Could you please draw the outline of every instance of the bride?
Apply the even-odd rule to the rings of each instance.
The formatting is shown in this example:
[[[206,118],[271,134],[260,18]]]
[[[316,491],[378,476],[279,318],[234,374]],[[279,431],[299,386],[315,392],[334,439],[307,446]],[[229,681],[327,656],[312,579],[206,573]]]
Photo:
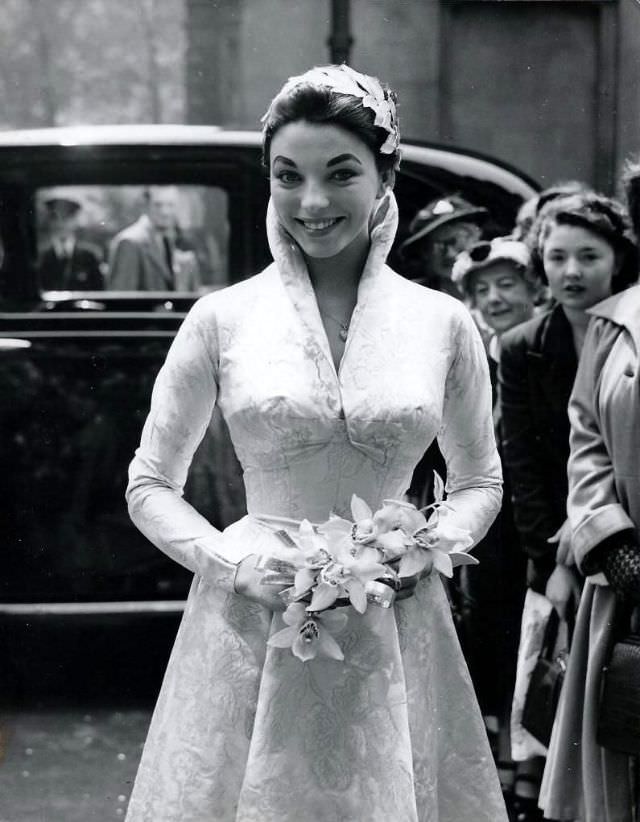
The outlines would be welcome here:
[[[282,586],[263,584],[264,558],[277,553],[281,537],[295,534],[303,518],[319,524],[332,513],[347,517],[353,493],[377,508],[384,498],[402,498],[418,460],[436,436],[447,465],[447,500],[451,521],[479,541],[499,509],[502,477],[494,441],[486,356],[471,316],[459,301],[403,279],[384,264],[399,221],[392,187],[400,153],[394,95],[375,79],[343,66],[327,66],[287,80],[263,117],[264,157],[272,188],[266,226],[274,262],[258,275],[200,299],[184,320],[158,376],[139,448],[132,462],[127,496],[132,520],[154,544],[195,573],[192,587],[153,717],[128,810],[128,822],[390,822],[500,822],[507,818],[484,728],[438,573],[427,574],[389,609],[370,607],[361,615],[351,608],[339,640],[345,660],[317,657],[304,663],[287,649],[268,646],[269,638],[284,628]],[[243,469],[249,515],[219,533],[181,497],[191,459],[206,430],[215,404],[221,408]]]

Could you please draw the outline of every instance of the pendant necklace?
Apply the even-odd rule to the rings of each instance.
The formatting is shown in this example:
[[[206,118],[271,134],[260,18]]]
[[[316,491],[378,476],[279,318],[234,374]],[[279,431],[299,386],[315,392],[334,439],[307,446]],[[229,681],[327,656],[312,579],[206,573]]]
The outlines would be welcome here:
[[[321,316],[334,322],[339,328],[338,334],[340,339],[343,343],[347,341],[349,326],[350,322],[342,322],[337,319],[331,315],[323,311],[320,311]]]

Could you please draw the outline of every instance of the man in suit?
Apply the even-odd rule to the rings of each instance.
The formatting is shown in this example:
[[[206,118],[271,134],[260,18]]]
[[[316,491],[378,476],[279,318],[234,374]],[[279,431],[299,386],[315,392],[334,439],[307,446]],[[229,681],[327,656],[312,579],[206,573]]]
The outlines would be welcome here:
[[[197,291],[200,285],[197,261],[194,252],[180,247],[180,239],[176,216],[178,203],[178,193],[174,186],[155,186],[144,190],[145,211],[136,222],[119,232],[112,240],[109,257],[109,286],[110,290],[165,291]]]
[[[82,206],[82,201],[68,190],[52,190],[44,200],[47,215],[49,234],[49,244],[42,253],[38,268],[40,286],[42,290],[101,290],[104,286],[103,278],[100,266],[102,256],[98,247],[77,239],[78,220]]]

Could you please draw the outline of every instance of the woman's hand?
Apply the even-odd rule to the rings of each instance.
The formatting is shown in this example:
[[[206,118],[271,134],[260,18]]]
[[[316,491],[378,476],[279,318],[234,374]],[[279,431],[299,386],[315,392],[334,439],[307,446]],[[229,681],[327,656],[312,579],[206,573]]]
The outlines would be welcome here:
[[[257,567],[261,558],[255,554],[251,554],[243,559],[239,564],[236,573],[234,586],[236,593],[240,594],[273,611],[284,611],[287,605],[278,594],[290,585],[284,584],[263,584],[264,571]]]
[[[548,538],[547,542],[552,543],[558,543],[556,554],[556,563],[567,566],[575,565],[575,559],[573,553],[571,541],[572,533],[571,527],[567,518],[562,525],[554,535]]]
[[[573,607],[573,611],[577,610],[581,594],[581,587],[579,579],[574,569],[561,564],[557,564],[547,583],[545,594],[556,610],[562,619],[567,619],[569,606]]]

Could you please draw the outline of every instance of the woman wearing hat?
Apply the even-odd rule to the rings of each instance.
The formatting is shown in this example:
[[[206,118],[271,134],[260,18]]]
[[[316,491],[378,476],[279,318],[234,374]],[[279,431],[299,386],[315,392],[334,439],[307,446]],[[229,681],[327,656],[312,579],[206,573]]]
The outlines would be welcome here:
[[[580,596],[581,579],[575,568],[570,529],[566,520],[567,482],[567,462],[569,454],[569,421],[567,408],[589,320],[588,310],[606,297],[627,287],[636,277],[635,245],[630,240],[628,219],[620,203],[600,195],[588,192],[553,199],[540,212],[529,234],[533,267],[547,283],[555,305],[551,310],[505,333],[501,341],[499,381],[504,463],[511,485],[514,515],[523,548],[528,557],[527,586],[535,595],[547,598],[562,617],[572,621]],[[532,803],[537,785],[532,784]]]
[[[416,214],[409,225],[410,236],[400,245],[399,252],[402,257],[411,261],[416,271],[416,279],[424,285],[460,298],[460,292],[451,279],[452,267],[457,255],[465,250],[480,238],[482,225],[488,217],[487,209],[473,205],[458,195],[452,195],[433,200]]]
[[[525,585],[525,563],[513,517],[508,479],[506,474],[501,512],[475,551],[481,565],[471,569],[461,568],[461,583],[467,607],[463,610],[465,652],[494,751],[506,797],[513,793],[515,767],[510,758],[508,729]],[[468,304],[491,334],[486,341],[490,372],[494,391],[494,419],[498,448],[502,449],[499,407],[497,400],[497,377],[500,342],[503,333],[532,317],[543,287],[539,277],[531,271],[529,250],[525,244],[510,237],[497,237],[490,242],[480,241],[458,255],[451,275]]]

